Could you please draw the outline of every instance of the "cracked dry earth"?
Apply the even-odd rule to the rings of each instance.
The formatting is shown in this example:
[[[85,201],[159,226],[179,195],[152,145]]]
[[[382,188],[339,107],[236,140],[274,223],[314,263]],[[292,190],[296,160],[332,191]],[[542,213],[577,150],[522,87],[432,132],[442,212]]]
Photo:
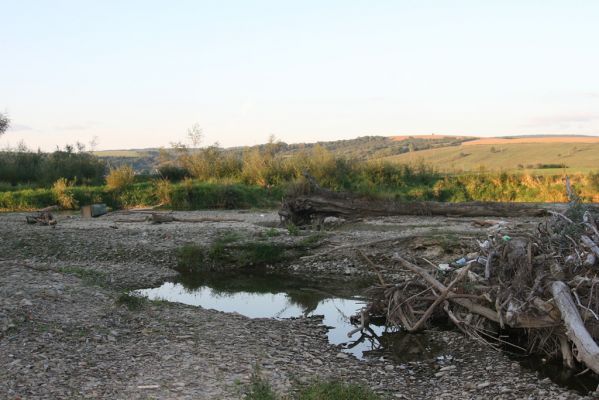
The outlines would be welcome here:
[[[289,394],[299,386],[317,379],[334,379],[366,385],[386,398],[421,399],[577,399],[582,397],[537,376],[501,354],[475,343],[454,332],[431,332],[452,357],[442,363],[432,358],[397,365],[384,358],[358,360],[327,343],[326,330],[317,317],[280,320],[247,318],[243,316],[174,303],[146,301],[137,309],[131,310],[117,301],[124,288],[150,287],[176,275],[171,269],[176,248],[187,242],[207,242],[219,231],[234,229],[249,232],[262,232],[277,221],[275,213],[184,213],[184,216],[235,216],[240,222],[148,224],[141,222],[119,222],[117,215],[88,220],[69,215],[60,215],[57,229],[25,225],[23,214],[0,214],[0,399],[239,399],[256,368],[279,392]],[[447,220],[429,218],[394,219],[392,233],[379,229],[382,219],[370,221],[355,229],[334,231],[328,235],[329,246],[410,234],[424,226],[447,226]],[[326,243],[321,257],[295,262],[293,270],[307,274],[335,265],[336,258],[343,267],[338,272],[348,276],[366,274],[363,266],[347,254],[326,253]],[[473,229],[455,222],[456,231]]]

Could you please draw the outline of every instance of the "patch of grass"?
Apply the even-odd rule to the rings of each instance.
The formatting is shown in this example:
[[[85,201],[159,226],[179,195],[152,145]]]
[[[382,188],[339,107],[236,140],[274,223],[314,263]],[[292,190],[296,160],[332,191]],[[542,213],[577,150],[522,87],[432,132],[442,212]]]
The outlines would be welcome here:
[[[271,242],[248,242],[243,246],[243,250],[242,252],[250,264],[260,265],[267,264],[273,264],[282,261],[285,257],[285,248],[279,244]]]
[[[286,227],[288,231],[289,235],[294,236],[298,236],[300,232],[299,227],[296,225],[292,223],[288,223]]]
[[[247,390],[244,397],[247,400],[276,400],[280,398],[274,390],[268,381],[261,377],[257,371],[254,371],[252,374],[249,388]]]
[[[284,244],[274,242],[257,240],[249,240],[237,233],[229,232],[218,237],[208,246],[202,246],[190,244],[184,246],[179,249],[177,253],[177,269],[181,271],[190,272],[197,272],[207,270],[217,270],[229,266],[245,267],[245,266],[273,264],[284,260],[288,258],[287,250]]]
[[[85,284],[89,286],[100,286],[102,287],[107,285],[107,277],[105,273],[98,271],[90,269],[79,267],[63,267],[58,269],[60,272],[79,277],[83,282]]]
[[[269,228],[265,233],[266,236],[270,238],[280,236],[281,233],[276,229],[274,228]]]
[[[299,247],[303,249],[310,249],[315,247],[319,244],[322,239],[326,237],[326,236],[323,232],[319,232],[317,233],[308,235],[299,242],[298,247]]]
[[[129,310],[134,311],[141,309],[145,305],[147,301],[145,297],[128,293],[121,293],[115,302],[120,305],[125,305]]]
[[[336,381],[332,381],[328,382],[318,382],[314,383],[302,390],[300,392],[296,397],[297,400],[371,400],[378,400],[381,398],[369,389],[355,384],[347,384]]]
[[[366,387],[354,384],[348,384],[337,381],[317,381],[307,386],[302,388],[293,396],[286,396],[278,394],[272,387],[270,383],[260,376],[258,372],[254,371],[251,378],[250,384],[244,394],[244,399],[249,400],[272,400],[283,399],[306,400],[381,400],[381,397]]]

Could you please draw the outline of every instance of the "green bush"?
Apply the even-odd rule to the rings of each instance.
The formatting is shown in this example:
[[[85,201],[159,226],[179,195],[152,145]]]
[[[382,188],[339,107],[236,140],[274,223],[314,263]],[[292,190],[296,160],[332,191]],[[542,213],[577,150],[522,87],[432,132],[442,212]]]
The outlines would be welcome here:
[[[130,187],[134,183],[135,175],[134,171],[132,167],[128,165],[123,165],[116,168],[111,169],[106,177],[106,184],[109,189],[114,190],[124,190]]]

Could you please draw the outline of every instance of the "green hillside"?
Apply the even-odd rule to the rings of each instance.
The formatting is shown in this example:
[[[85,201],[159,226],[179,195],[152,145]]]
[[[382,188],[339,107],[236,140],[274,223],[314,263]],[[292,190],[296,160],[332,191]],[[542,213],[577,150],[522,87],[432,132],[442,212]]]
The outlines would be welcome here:
[[[578,172],[586,172],[599,169],[599,143],[517,143],[513,144],[499,144],[463,145],[455,147],[448,147],[418,151],[382,158],[386,160],[401,163],[418,163],[423,162],[434,166],[441,171],[451,172],[472,171],[481,169],[510,171],[528,169],[539,169],[548,170],[557,168],[561,170],[563,164],[569,171]]]

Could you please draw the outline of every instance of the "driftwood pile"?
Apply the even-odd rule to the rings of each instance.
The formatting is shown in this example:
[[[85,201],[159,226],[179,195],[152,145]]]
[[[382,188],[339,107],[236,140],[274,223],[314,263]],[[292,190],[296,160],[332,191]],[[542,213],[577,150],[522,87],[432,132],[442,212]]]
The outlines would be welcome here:
[[[379,273],[380,284],[369,291],[369,303],[355,319],[360,325],[354,332],[367,327],[370,320],[383,318],[388,325],[412,332],[422,330],[440,320],[450,321],[467,335],[497,348],[509,345],[505,338],[508,333],[527,338],[526,351],[561,358],[566,366],[573,367],[578,363],[599,374],[599,348],[596,342],[599,338],[599,244],[598,215],[574,201],[564,213],[553,212],[534,232],[497,230],[485,239],[476,243],[479,250],[451,264],[434,265],[429,261],[409,260],[397,252],[393,258],[407,273],[405,280],[387,284]]]
[[[51,206],[45,208],[38,211],[34,214],[26,216],[26,222],[29,224],[33,224],[50,226],[55,227],[58,221],[53,217],[52,211],[58,210],[58,206]]]

